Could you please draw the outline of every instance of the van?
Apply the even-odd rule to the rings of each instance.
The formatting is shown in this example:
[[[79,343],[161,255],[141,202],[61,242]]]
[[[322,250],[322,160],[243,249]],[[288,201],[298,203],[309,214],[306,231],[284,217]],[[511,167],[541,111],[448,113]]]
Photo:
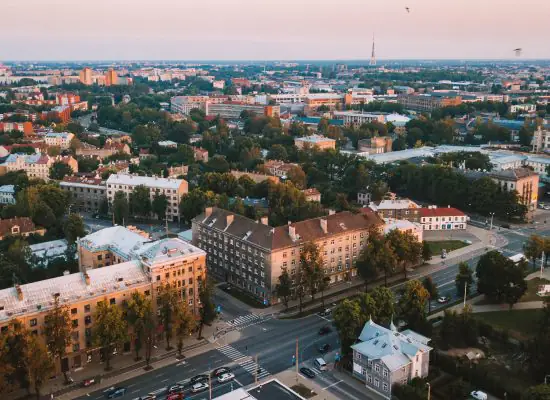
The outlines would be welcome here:
[[[327,370],[327,365],[323,358],[316,358],[314,362],[314,366],[321,371],[323,371]]]

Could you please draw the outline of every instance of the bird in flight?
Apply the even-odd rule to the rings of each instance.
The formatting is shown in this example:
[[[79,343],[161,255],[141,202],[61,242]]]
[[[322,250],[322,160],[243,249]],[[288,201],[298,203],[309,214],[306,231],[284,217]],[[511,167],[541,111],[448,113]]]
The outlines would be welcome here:
[[[522,51],[522,48],[517,48],[513,50],[515,52],[516,56],[520,56]]]
[[[408,14],[409,12],[410,14],[410,8],[409,7],[405,7],[405,8]]]

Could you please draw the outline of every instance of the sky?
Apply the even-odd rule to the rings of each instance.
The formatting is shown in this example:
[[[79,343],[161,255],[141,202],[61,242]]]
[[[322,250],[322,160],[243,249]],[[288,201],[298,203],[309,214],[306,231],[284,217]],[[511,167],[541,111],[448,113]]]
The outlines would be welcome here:
[[[550,0],[245,0],[0,0],[0,61],[15,60],[263,60],[369,59],[374,33],[377,59],[492,59],[515,58],[513,48],[523,47],[521,59],[550,58]]]

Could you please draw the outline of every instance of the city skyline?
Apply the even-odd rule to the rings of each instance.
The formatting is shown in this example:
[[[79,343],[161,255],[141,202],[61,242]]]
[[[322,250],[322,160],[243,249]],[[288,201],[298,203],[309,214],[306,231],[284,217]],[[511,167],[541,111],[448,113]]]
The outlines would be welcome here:
[[[143,1],[117,0],[117,8],[106,0],[99,0],[87,9],[64,0],[56,0],[47,4],[37,0],[9,1],[3,6],[9,15],[24,15],[26,23],[17,18],[6,19],[0,27],[0,35],[9,39],[0,50],[0,59],[5,60],[257,60],[370,60],[373,32],[376,38],[376,56],[378,60],[395,59],[550,59],[550,49],[544,42],[550,31],[543,18],[550,13],[550,3],[539,0],[528,0],[522,4],[522,10],[536,10],[524,21],[515,4],[508,0],[500,1],[490,0],[480,3],[473,0],[450,2],[443,7],[434,0],[418,0],[400,1],[395,4],[364,4],[356,0],[346,0],[342,2],[303,0],[297,2],[269,0],[261,4],[248,0],[225,2],[208,0],[197,4],[186,1],[158,0],[153,10]],[[524,48],[521,57],[515,57],[513,50],[519,47]],[[55,13],[50,12],[53,5]]]

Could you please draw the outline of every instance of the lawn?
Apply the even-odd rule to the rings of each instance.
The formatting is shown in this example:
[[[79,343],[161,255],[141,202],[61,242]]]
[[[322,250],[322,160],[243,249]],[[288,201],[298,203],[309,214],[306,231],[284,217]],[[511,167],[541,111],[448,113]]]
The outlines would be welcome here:
[[[463,241],[459,240],[444,240],[440,241],[427,241],[428,244],[434,256],[438,256],[441,255],[442,250],[445,249],[449,252],[455,250],[468,246],[468,244]]]
[[[291,387],[291,389],[303,397],[308,398],[308,399],[316,395],[316,393],[311,389],[310,389],[306,386],[300,383]]]
[[[541,297],[536,294],[540,285],[550,284],[550,281],[546,279],[542,279],[537,277],[526,281],[528,288],[526,293],[522,297],[519,301],[521,302],[538,301],[543,301],[546,299],[543,297]]]
[[[526,310],[497,311],[491,312],[475,313],[474,316],[480,320],[493,326],[499,328],[504,329],[509,331],[510,335],[519,339],[524,339],[533,335],[538,330],[538,322],[540,319],[543,311],[539,309],[524,309]]]

